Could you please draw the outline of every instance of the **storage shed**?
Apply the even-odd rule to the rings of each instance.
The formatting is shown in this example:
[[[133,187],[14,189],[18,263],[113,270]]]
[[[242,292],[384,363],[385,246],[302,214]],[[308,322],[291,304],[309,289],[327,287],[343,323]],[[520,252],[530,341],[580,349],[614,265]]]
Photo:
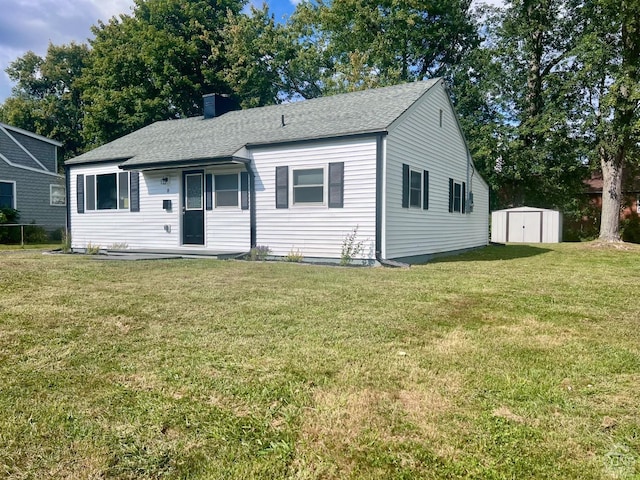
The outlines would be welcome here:
[[[562,214],[558,211],[548,209],[525,207],[516,208],[494,211],[491,216],[491,241],[498,243],[558,243],[562,241]]]

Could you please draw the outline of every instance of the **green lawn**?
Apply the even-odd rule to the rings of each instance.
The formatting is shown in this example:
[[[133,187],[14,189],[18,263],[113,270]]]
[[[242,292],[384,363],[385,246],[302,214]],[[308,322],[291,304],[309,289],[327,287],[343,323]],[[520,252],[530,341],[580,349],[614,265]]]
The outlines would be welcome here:
[[[201,260],[162,260],[138,262],[104,262],[87,255],[43,255],[39,252],[0,253],[0,478],[217,478],[221,479],[446,478],[640,478],[640,247],[598,248],[590,244],[494,247],[410,269],[344,268],[278,263]]]

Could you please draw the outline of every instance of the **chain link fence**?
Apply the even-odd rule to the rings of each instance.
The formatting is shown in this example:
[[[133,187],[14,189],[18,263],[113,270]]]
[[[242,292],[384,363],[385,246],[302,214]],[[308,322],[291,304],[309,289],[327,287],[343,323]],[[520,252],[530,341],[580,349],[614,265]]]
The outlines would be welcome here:
[[[27,245],[40,244],[61,243],[67,230],[64,226],[49,224],[38,224],[32,223],[28,224],[14,223],[0,223],[0,244],[15,245]]]

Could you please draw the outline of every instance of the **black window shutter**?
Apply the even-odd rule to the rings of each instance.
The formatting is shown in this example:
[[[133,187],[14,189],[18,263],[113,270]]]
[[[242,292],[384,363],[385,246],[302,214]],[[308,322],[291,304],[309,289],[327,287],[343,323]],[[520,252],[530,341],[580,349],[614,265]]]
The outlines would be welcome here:
[[[85,208],[87,211],[96,209],[96,197],[95,193],[96,188],[95,175],[87,175],[85,179],[85,186],[86,184],[85,193],[85,197],[86,201]]]
[[[248,172],[241,172],[240,176],[241,190],[241,210],[245,210],[249,209],[249,177]]]
[[[464,182],[463,181],[462,186],[461,211],[462,213],[466,213],[466,183]]]
[[[409,179],[410,173],[410,168],[408,164],[403,164],[402,190],[402,208],[409,208],[409,199],[410,177]]]
[[[288,166],[280,166],[276,168],[276,208],[288,208]]]
[[[329,163],[329,193],[328,208],[343,208],[344,204],[344,162]]]
[[[140,210],[139,173],[131,171],[130,174],[130,212],[139,212]]]
[[[213,174],[205,174],[205,206],[206,210],[213,210]]]
[[[449,212],[453,212],[454,198],[454,181],[450,177],[449,182]]]
[[[77,177],[77,184],[76,182],[77,192],[76,196],[77,198],[77,213],[84,213],[85,209],[84,200],[84,175],[80,174]]]
[[[425,170],[424,172],[423,170],[423,209],[426,209],[425,210],[429,208],[429,172]]]

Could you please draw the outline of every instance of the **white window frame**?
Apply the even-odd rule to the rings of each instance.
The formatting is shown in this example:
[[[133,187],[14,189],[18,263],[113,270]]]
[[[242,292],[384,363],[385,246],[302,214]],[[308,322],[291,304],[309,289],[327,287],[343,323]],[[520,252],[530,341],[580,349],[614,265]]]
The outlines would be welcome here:
[[[409,208],[414,208],[423,209],[423,175],[422,171],[410,167],[409,170]],[[412,189],[412,185],[411,178],[413,173],[418,173],[420,180],[419,189],[418,204],[416,205],[412,204],[412,195],[411,197]]]
[[[233,173],[213,173],[213,187],[212,185],[213,193],[213,202],[216,209],[239,209],[241,205],[240,204],[240,199],[241,181],[239,172]],[[235,189],[236,195],[236,205],[218,205],[217,188],[216,183],[217,185],[216,176],[233,176],[235,175],[237,179],[237,188]],[[231,192],[234,190],[220,190],[220,192]]]
[[[640,195],[639,193],[636,197],[636,211],[639,215],[640,213]]]
[[[463,197],[463,193],[462,182],[458,182],[454,180],[453,185],[453,193],[452,191],[453,198],[452,213],[462,213]],[[456,197],[456,187],[459,187],[460,194],[459,198],[459,202],[458,209],[456,209],[456,203],[455,205]]]
[[[131,187],[130,172],[105,172],[106,173],[93,173],[85,174],[85,213],[95,213],[105,211],[110,212],[119,211],[126,212],[130,211],[131,203]],[[116,208],[108,209],[102,208],[98,208],[98,190],[97,185],[99,176],[104,176],[107,175],[115,175],[116,179]],[[121,189],[120,174],[123,173],[127,173],[127,179],[128,199],[127,203],[129,205],[125,208],[120,208],[121,194]],[[93,201],[94,209],[87,209],[88,204],[87,200],[88,196],[87,187],[88,177],[93,176],[93,192],[94,196]]]
[[[4,180],[0,179],[0,182],[3,183],[12,184],[13,186],[13,194],[12,196],[13,206],[9,208],[15,209],[17,209],[17,188],[16,181],[8,180]]]
[[[328,179],[327,177],[328,165],[314,165],[294,167],[290,167],[290,205],[296,207],[307,207],[326,206],[327,202],[328,184],[327,186]],[[322,184],[307,185],[301,186],[297,186],[294,184],[295,180],[295,172],[303,171],[306,170],[321,170],[323,179]],[[295,202],[295,188],[316,187],[322,186],[322,201],[318,202]]]
[[[50,206],[66,206],[66,187],[63,185],[54,184],[50,184]],[[58,203],[54,202],[54,197],[53,192],[57,189],[62,189],[62,203]]]

